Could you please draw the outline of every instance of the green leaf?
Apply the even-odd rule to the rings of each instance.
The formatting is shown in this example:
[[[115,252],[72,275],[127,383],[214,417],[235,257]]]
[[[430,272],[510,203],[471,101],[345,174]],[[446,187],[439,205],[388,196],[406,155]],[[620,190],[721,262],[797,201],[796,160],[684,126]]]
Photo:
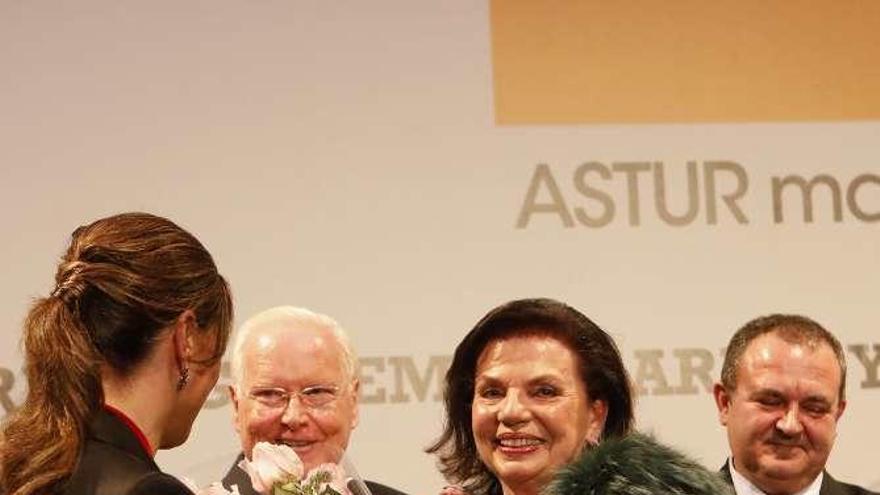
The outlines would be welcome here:
[[[292,481],[282,484],[276,483],[273,487],[273,495],[303,495],[300,485],[297,481]]]

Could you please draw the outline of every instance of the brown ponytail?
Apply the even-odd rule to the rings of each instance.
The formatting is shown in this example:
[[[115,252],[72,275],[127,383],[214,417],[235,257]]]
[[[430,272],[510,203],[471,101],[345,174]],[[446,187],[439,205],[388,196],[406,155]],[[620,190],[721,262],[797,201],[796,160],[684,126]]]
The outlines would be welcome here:
[[[85,332],[60,298],[50,298],[37,301],[26,320],[23,340],[25,352],[26,372],[29,388],[27,400],[6,425],[2,447],[3,485],[13,495],[42,491],[72,470],[76,463],[87,420],[101,403],[101,390],[95,354],[87,340]]]
[[[169,325],[186,309],[193,310],[200,328],[216,333],[213,361],[223,356],[232,320],[232,301],[227,283],[218,273],[210,255],[196,238],[167,219],[143,213],[129,213],[102,219],[73,232],[70,246],[58,267],[55,291],[47,298],[37,299],[24,323],[23,342],[28,393],[23,406],[9,417],[0,435],[0,492],[9,495],[27,495],[59,492],[78,462],[90,418],[103,403],[99,366],[108,365],[123,374],[131,372],[147,355],[158,333]]]

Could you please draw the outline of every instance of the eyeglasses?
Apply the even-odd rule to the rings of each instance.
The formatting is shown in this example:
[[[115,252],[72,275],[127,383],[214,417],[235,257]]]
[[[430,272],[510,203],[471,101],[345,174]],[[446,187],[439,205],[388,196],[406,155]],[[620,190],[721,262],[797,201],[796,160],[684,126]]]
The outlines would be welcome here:
[[[318,385],[306,387],[298,391],[290,392],[281,388],[266,388],[258,387],[251,389],[248,395],[249,397],[268,409],[286,409],[292,396],[296,395],[299,399],[301,405],[307,408],[316,409],[328,406],[338,398],[340,390],[339,387],[332,385]]]

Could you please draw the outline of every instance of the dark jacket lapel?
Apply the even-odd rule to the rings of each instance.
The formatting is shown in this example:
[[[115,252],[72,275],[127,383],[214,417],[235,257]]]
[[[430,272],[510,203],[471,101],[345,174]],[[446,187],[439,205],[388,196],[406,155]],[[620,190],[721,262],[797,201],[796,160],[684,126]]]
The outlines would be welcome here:
[[[158,469],[152,457],[143,448],[134,433],[124,424],[110,413],[102,409],[95,416],[90,425],[90,429],[92,437],[97,440],[114,446],[148,463]]]
[[[240,495],[259,495],[254,489],[246,472],[237,465],[244,459],[244,454],[240,453],[226,474],[222,481],[223,486],[230,491],[233,485],[237,486]]]
[[[730,463],[729,458],[723,465],[719,471],[722,475],[723,479],[729,484],[733,486],[732,476],[730,472]]]

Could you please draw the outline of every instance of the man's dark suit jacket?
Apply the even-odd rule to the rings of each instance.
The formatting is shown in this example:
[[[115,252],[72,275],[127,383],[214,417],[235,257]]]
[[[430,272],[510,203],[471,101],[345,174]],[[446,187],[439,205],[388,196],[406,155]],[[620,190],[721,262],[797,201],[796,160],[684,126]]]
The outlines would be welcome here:
[[[221,482],[227,490],[231,490],[232,485],[237,485],[240,495],[259,495],[254,489],[246,472],[241,469],[237,464],[245,458],[242,452],[238,457]],[[372,495],[406,495],[406,494],[393,488],[374,482],[364,480]]]
[[[177,479],[172,476],[162,473],[149,454],[143,448],[135,435],[122,421],[107,411],[101,410],[90,424],[86,441],[77,467],[65,485],[63,494],[68,495],[192,495],[191,491]]]
[[[823,480],[820,489],[820,495],[880,495],[876,492],[870,491],[858,486],[836,481],[826,470],[823,475]],[[732,485],[732,480],[728,461],[720,470],[727,482]]]

